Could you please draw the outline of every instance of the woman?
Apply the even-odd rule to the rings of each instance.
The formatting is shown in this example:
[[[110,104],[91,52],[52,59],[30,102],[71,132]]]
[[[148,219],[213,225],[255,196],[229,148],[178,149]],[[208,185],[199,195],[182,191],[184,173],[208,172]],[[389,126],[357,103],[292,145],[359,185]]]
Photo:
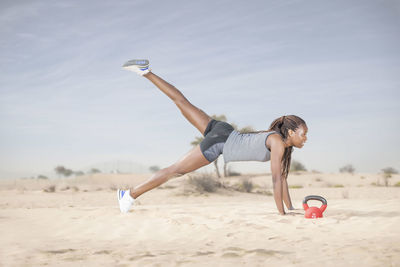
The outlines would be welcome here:
[[[230,124],[213,119],[203,111],[191,104],[179,90],[150,71],[148,60],[130,60],[122,66],[126,69],[133,71],[148,79],[174,102],[186,119],[204,135],[203,141],[178,161],[170,166],[157,172],[147,181],[129,190],[118,190],[118,198],[121,212],[128,212],[137,197],[146,192],[164,183],[172,178],[186,174],[211,163],[222,153],[225,162],[236,161],[271,161],[274,197],[278,211],[281,215],[285,214],[283,202],[289,210],[293,209],[288,189],[287,179],[293,147],[302,148],[307,139],[306,135],[308,130],[305,121],[295,115],[283,116],[273,121],[267,131],[262,131],[242,134],[234,130]]]

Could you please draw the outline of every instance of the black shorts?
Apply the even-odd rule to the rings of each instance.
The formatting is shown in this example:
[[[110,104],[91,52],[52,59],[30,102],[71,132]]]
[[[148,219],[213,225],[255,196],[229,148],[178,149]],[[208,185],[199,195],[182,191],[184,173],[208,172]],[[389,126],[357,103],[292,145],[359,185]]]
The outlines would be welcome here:
[[[210,162],[212,162],[217,159],[220,154],[222,154],[224,144],[230,134],[234,129],[230,124],[225,122],[219,121],[212,119],[207,126],[204,134],[204,138],[200,145],[201,150],[206,159]]]

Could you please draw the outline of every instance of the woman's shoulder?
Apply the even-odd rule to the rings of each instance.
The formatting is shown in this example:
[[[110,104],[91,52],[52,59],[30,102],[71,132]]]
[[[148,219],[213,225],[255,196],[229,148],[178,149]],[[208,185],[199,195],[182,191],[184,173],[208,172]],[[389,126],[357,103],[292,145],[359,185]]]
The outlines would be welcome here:
[[[266,146],[270,152],[272,148],[284,148],[284,144],[281,136],[278,132],[272,131],[270,131],[268,136],[266,140]]]

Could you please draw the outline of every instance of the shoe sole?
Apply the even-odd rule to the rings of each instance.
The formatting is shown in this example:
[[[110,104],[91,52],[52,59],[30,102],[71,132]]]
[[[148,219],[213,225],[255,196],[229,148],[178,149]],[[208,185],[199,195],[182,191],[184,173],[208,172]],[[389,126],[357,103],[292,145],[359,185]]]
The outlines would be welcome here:
[[[136,66],[142,69],[142,68],[146,68],[149,67],[149,60],[143,59],[140,59],[136,60],[130,60],[125,63],[122,67],[127,68],[125,67]]]

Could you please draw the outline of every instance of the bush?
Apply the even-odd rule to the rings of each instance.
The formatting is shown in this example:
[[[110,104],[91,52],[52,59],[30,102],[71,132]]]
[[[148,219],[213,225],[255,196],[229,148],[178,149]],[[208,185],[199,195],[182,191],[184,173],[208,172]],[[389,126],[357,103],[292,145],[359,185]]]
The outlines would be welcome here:
[[[92,168],[89,172],[92,174],[101,173],[101,171],[100,170],[96,168]]]
[[[387,167],[387,168],[382,169],[383,173],[383,175],[385,186],[389,186],[389,178],[393,177],[392,176],[392,174],[397,174],[398,172],[398,171],[391,167]]]
[[[307,171],[303,164],[295,160],[292,160],[291,163],[290,168],[290,172],[303,171]]]
[[[304,187],[301,185],[290,185],[289,188],[292,189],[300,189]]]
[[[214,192],[218,190],[221,186],[221,183],[210,176],[206,174],[201,174],[203,175],[198,175],[189,177],[188,183],[193,186],[198,191],[202,193],[205,192]]]
[[[55,185],[51,185],[46,187],[42,190],[45,192],[51,193],[55,192]]]
[[[150,165],[149,170],[153,173],[158,172],[160,169],[160,167],[155,165],[151,166]]]
[[[353,174],[355,170],[355,168],[350,164],[348,164],[339,169],[339,172],[342,173],[349,173]]]
[[[248,179],[244,179],[246,180],[243,180],[240,186],[241,190],[244,192],[250,193],[253,189],[254,188],[254,184]]]
[[[391,167],[387,167],[383,169],[382,170],[384,174],[389,174],[391,175],[392,174],[398,174],[398,171],[395,169]]]

